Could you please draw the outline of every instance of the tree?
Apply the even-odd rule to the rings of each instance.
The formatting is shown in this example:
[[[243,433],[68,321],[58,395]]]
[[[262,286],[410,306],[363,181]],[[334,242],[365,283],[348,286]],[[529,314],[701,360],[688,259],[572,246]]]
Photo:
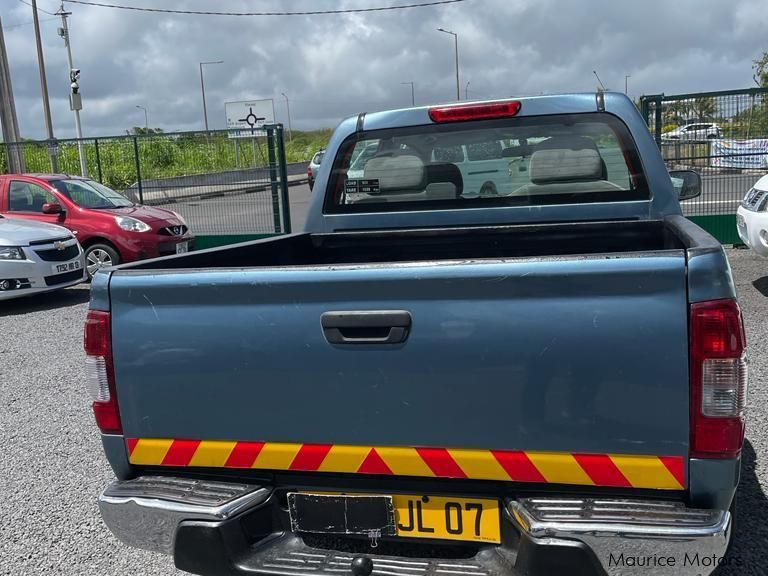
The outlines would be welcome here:
[[[753,62],[753,69],[755,73],[753,77],[756,83],[761,87],[768,88],[768,52],[764,52],[761,57]]]
[[[664,124],[674,124],[681,125],[686,123],[691,115],[692,112],[690,100],[678,100],[664,104]]]
[[[164,131],[160,128],[148,128],[137,126],[133,126],[130,130],[126,130],[126,134],[131,135],[141,135],[162,134]]]
[[[695,98],[692,103],[692,111],[696,119],[701,122],[702,121],[713,120],[718,111],[717,101],[710,97],[701,97],[699,98]]]

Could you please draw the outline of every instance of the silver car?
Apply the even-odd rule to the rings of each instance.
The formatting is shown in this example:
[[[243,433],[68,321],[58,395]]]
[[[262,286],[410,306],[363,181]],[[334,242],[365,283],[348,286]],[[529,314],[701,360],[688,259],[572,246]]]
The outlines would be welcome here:
[[[313,188],[314,184],[320,165],[325,154],[325,150],[321,149],[314,155],[310,162],[308,166],[307,171],[308,182],[310,190],[314,189]]]
[[[8,299],[65,288],[82,282],[86,279],[85,272],[85,264],[83,251],[74,235],[67,228],[45,223],[0,216],[0,300]]]

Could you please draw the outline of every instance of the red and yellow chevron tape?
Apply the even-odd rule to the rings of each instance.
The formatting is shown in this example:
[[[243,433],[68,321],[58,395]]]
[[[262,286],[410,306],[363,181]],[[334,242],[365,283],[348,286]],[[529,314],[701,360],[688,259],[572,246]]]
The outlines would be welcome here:
[[[288,471],[302,471],[469,479],[655,489],[664,490],[682,490],[685,485],[684,457],[678,456],[662,456],[463,449],[394,447],[286,443],[133,438],[126,439],[130,463],[137,465],[228,468],[246,468]]]

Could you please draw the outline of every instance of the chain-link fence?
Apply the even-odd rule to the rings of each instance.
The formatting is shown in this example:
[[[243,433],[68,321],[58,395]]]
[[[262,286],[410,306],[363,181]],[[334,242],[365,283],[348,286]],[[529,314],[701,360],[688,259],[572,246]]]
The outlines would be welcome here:
[[[645,96],[641,98],[642,112],[669,168],[673,169],[690,168],[698,171],[702,174],[703,192],[699,198],[682,203],[685,214],[705,227],[723,243],[740,243],[736,229],[735,214],[740,201],[757,179],[768,172],[768,88],[755,88],[742,90],[669,96],[663,95]]]
[[[22,154],[26,173],[48,173],[52,171],[51,155],[55,153],[58,173],[81,175],[80,148],[85,158],[87,176],[117,190],[135,202],[171,209],[183,216],[197,235],[237,235],[272,234],[290,231],[290,219],[287,201],[287,177],[282,125],[266,126],[262,133],[246,138],[230,138],[227,131],[134,135],[76,140],[59,140],[52,144],[47,141],[27,141],[3,144],[4,150],[0,157],[0,171],[7,172],[9,154]]]

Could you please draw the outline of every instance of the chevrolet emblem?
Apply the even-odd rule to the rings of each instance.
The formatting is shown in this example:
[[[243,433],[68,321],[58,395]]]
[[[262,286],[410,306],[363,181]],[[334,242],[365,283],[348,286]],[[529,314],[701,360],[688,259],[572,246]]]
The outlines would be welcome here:
[[[57,241],[53,243],[54,248],[60,251],[64,250],[66,247],[65,242],[61,241]]]

